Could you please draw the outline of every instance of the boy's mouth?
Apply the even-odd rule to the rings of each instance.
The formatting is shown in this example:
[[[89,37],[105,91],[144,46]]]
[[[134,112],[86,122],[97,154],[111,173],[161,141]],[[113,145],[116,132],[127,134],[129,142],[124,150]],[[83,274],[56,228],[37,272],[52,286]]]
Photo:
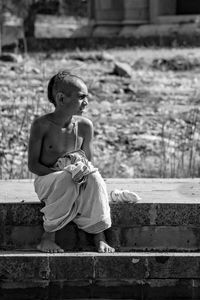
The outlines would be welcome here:
[[[85,113],[86,109],[84,108],[82,108],[78,110],[78,113],[81,114]]]
[[[86,110],[86,106],[82,107],[80,107],[79,111],[81,112],[85,112]]]

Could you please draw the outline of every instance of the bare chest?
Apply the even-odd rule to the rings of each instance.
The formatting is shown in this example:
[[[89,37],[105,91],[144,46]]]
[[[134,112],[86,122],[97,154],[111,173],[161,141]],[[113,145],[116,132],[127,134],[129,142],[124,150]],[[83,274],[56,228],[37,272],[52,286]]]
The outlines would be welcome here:
[[[45,137],[44,139],[44,143],[43,148],[48,155],[59,156],[67,152],[73,151],[80,148],[83,140],[78,134],[78,129],[77,131],[73,130],[69,131],[67,129],[63,128],[52,128]]]

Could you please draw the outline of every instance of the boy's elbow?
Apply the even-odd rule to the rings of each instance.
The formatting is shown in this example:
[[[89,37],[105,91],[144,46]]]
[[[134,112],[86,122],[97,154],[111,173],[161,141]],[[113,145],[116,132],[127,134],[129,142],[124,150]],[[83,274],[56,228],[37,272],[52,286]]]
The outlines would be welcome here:
[[[35,173],[35,165],[32,161],[28,161],[28,168],[30,172]]]
[[[34,173],[34,170],[32,166],[28,164],[28,170],[32,173]]]

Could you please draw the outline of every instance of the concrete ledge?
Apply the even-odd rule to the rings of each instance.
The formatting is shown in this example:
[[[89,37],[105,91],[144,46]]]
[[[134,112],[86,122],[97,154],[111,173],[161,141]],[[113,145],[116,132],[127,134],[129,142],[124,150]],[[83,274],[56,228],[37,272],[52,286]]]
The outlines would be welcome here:
[[[112,222],[113,226],[118,226],[125,227],[129,226],[162,225],[169,225],[173,226],[184,225],[200,225],[200,203],[193,204],[189,201],[190,202],[182,204],[180,203],[161,203],[157,204],[151,203],[139,203],[135,204],[121,203],[110,203],[111,208]],[[0,203],[0,226],[7,225],[19,226],[28,225],[35,225],[42,224],[42,215],[39,210],[42,208],[42,204],[38,203],[37,204],[29,203],[24,204],[20,203],[10,203],[6,204],[4,203]]]
[[[21,253],[1,253],[0,255],[0,290],[2,294],[1,300],[8,299],[16,293],[15,299],[33,299],[36,294],[39,299],[57,299],[82,298],[110,298],[149,299],[199,299],[200,293],[200,276],[199,272],[200,262],[200,253],[189,254],[179,253],[134,253],[128,254],[126,253],[114,254],[81,253],[77,254],[71,253],[65,254]]]
[[[119,251],[146,251],[150,250],[159,251],[196,251],[200,250],[200,179],[106,179],[108,192],[116,188],[121,189],[127,189],[137,192],[143,199],[135,204],[116,202],[110,202],[112,221],[112,228],[106,231],[107,238],[112,245]],[[29,180],[0,181],[0,249],[34,249],[40,238],[43,231],[42,226],[42,216],[40,212],[42,206],[33,190],[33,181]],[[77,229],[75,225],[72,223],[56,233],[57,242],[67,251],[93,250],[92,236]]]
[[[176,251],[183,251],[192,252],[200,250],[200,227],[176,226],[136,226],[134,227],[113,227],[105,232],[109,243],[118,251]],[[8,250],[17,249],[34,250],[39,242],[43,232],[42,226],[38,225],[39,226],[8,226],[2,227],[0,234],[0,249]],[[56,242],[66,251],[95,251],[92,236],[80,230],[72,223],[56,233]]]
[[[162,253],[151,252],[143,253],[139,252],[133,253],[125,253],[103,254],[90,252],[55,254],[32,252],[7,252],[0,251],[0,275],[2,280],[13,280],[17,282],[34,279],[35,280],[93,280],[123,280],[161,279],[176,279],[180,278],[187,279],[187,278],[200,279],[200,275],[199,271],[200,265],[200,253],[186,253],[182,252],[176,253],[170,253],[166,252]]]
[[[127,227],[132,226],[142,226],[151,225],[168,226],[191,225],[200,226],[200,179],[106,179],[107,188],[109,193],[116,188],[121,189],[127,189],[131,191],[136,192],[141,196],[142,200],[135,204],[123,202],[110,202],[113,226]],[[33,181],[29,180],[10,180],[8,181],[0,181],[0,225],[26,226],[31,225],[37,225],[42,224],[42,217],[40,210],[43,204],[38,200],[33,187]]]
[[[123,280],[120,283],[115,281],[107,282],[109,283],[96,281],[94,286],[86,282],[79,285],[76,283],[67,281],[57,282],[51,282],[45,286],[44,283],[37,283],[37,288],[26,283],[21,287],[16,285],[14,289],[14,284],[10,283],[10,286],[6,288],[2,288],[0,292],[1,300],[34,300],[38,299],[42,300],[69,299],[97,299],[101,300],[110,299],[128,299],[141,300],[145,299],[152,300],[170,300],[174,299],[179,300],[199,300],[200,292],[199,286],[194,286],[193,284],[199,285],[199,280],[189,279],[154,279],[148,280],[145,283],[139,280],[131,283]]]

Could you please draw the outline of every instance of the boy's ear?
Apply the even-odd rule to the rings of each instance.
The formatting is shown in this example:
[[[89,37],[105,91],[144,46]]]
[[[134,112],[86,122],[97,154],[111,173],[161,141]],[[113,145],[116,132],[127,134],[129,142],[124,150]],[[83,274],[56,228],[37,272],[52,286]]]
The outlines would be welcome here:
[[[56,102],[62,105],[63,103],[64,96],[62,92],[58,92],[56,95]]]

